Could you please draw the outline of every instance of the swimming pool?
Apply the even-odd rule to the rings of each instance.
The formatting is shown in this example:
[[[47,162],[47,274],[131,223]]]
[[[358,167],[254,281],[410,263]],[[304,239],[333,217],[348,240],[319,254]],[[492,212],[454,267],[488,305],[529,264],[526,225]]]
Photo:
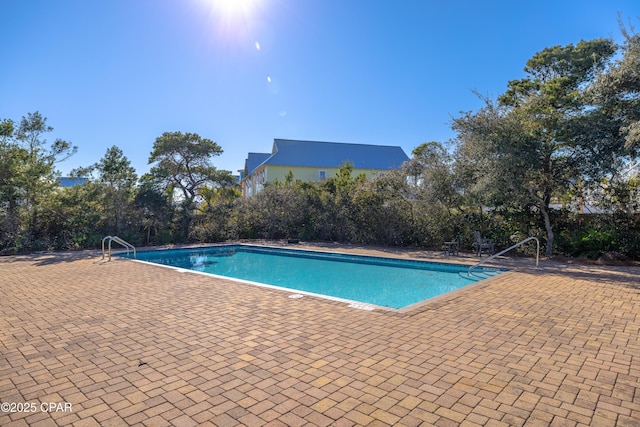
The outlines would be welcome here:
[[[401,309],[473,283],[488,275],[499,274],[501,270],[489,269],[478,269],[479,274],[469,278],[466,273],[469,266],[336,253],[242,245],[225,245],[211,247],[138,252],[138,260],[206,273],[244,281],[337,299],[356,304],[361,303],[394,309]]]

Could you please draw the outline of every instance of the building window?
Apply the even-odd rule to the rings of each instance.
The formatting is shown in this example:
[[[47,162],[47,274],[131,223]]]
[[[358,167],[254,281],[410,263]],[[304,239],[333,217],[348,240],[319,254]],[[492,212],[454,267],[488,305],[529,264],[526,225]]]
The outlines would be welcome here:
[[[326,180],[326,170],[319,170],[319,181],[322,182]]]

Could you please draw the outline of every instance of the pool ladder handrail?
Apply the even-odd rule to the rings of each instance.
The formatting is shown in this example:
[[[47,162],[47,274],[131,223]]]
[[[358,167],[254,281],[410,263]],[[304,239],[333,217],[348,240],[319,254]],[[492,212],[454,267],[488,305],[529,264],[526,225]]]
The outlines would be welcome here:
[[[479,262],[472,266],[468,270],[467,275],[470,276],[473,269],[511,250],[516,248],[529,241],[534,240],[536,241],[537,248],[536,249],[536,268],[538,268],[539,262],[539,256],[540,246],[539,239],[535,237],[529,237],[487,258]]]
[[[125,247],[127,251],[127,258],[129,255],[131,249],[133,252],[134,260],[136,257],[136,249],[133,245],[129,243],[117,236],[107,236],[102,239],[102,259],[106,258],[105,257],[105,241],[108,240],[108,260],[111,261],[111,243],[115,241],[117,243]]]

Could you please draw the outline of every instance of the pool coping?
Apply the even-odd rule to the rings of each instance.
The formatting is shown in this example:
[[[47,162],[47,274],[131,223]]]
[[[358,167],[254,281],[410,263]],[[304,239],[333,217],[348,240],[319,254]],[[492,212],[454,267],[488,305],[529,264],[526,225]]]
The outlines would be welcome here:
[[[259,282],[200,271],[125,257],[120,257],[128,260],[171,269],[180,273],[192,273],[236,282],[289,293],[289,298],[296,298],[298,294],[347,304],[351,308],[369,311],[381,310],[401,314],[405,314],[426,306],[453,297],[462,292],[476,288],[480,285],[486,285],[498,275],[482,279],[455,289],[408,305],[401,308],[395,308],[354,300],[295,289]],[[409,261],[445,265],[472,267],[466,264],[423,260],[413,258],[358,254],[333,250],[318,250],[301,247],[280,246],[230,242],[223,243],[161,248],[161,249],[138,250],[138,253],[147,252],[158,252],[176,250],[201,249],[230,246],[245,246],[249,248],[262,248],[280,250],[287,250],[314,253],[325,253],[356,257],[386,260]],[[501,275],[507,273],[511,270],[492,267],[486,267],[486,269],[502,270]],[[124,250],[118,254],[123,254]]]

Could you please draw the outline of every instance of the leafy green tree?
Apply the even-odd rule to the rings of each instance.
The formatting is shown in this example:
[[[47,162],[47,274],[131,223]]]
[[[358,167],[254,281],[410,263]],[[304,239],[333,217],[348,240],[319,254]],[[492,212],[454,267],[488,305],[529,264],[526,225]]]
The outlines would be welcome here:
[[[416,200],[428,199],[431,204],[435,203],[452,212],[458,208],[460,203],[460,196],[452,166],[453,162],[450,155],[442,144],[434,141],[421,144],[412,151],[413,157],[402,167],[411,180]]]
[[[322,239],[334,241],[351,241],[356,234],[355,213],[353,197],[355,188],[367,179],[363,173],[353,177],[353,164],[348,161],[339,166],[336,175],[319,184],[318,192],[315,196],[314,221],[319,230]]]
[[[219,187],[205,186],[198,191],[203,201],[199,204],[195,218],[196,225],[193,227],[192,234],[197,240],[210,242],[215,241],[221,241],[236,238],[236,227],[232,220],[235,203],[242,195],[241,190],[238,185],[228,187]]]
[[[139,217],[138,221],[141,226],[147,244],[155,243],[172,243],[176,240],[174,236],[172,225],[172,220],[174,216],[174,204],[173,206],[171,195],[167,193],[163,182],[156,177],[150,174],[144,174],[140,179],[138,188],[134,198],[134,205],[138,213]]]
[[[620,27],[625,40],[621,50],[621,56],[607,71],[599,76],[593,90],[596,101],[602,108],[603,113],[616,124],[621,136],[624,140],[627,148],[636,152],[640,152],[640,34],[633,33],[633,28],[627,30],[620,19]]]
[[[26,151],[15,145],[12,139],[14,132],[14,126],[13,121],[6,119],[0,122],[0,251],[4,247],[12,247],[18,239],[20,225],[19,208],[19,204],[21,197],[21,188],[20,184],[21,178],[20,172],[21,166],[26,160]]]
[[[434,141],[421,144],[412,151],[413,157],[403,165],[403,171],[407,176],[409,199],[413,201],[415,213],[413,217],[416,239],[419,243],[431,246],[442,242],[461,238],[461,213],[465,207],[458,177],[456,175],[452,157],[441,142]]]
[[[122,234],[127,215],[133,216],[131,207],[135,191],[135,186],[137,182],[137,176],[133,167],[121,149],[116,146],[112,146],[107,151],[105,156],[94,166],[99,175],[98,178],[104,189],[104,198],[106,213],[112,215],[109,228],[112,228],[116,234]]]
[[[6,222],[8,232],[5,236],[5,244],[22,248],[32,249],[36,246],[46,246],[46,237],[43,233],[40,215],[42,207],[57,186],[55,164],[67,158],[75,153],[76,147],[60,138],[49,144],[44,137],[54,129],[46,124],[46,119],[38,111],[23,117],[17,126],[10,120],[5,119],[0,122],[0,134],[2,161],[0,161],[0,185],[3,191],[2,201],[5,205],[4,221]]]
[[[92,183],[87,183],[80,185],[57,189],[42,206],[43,220],[41,227],[44,234],[48,237],[50,249],[60,250],[74,250],[92,247],[93,248],[99,247],[101,241],[104,236],[102,225],[104,221],[102,207],[102,200],[103,188],[99,185]]]
[[[150,173],[162,181],[169,192],[178,192],[182,215],[182,229],[185,239],[189,239],[191,222],[200,196],[199,191],[206,186],[228,186],[233,185],[234,179],[230,171],[218,170],[211,162],[212,157],[219,156],[222,152],[222,148],[214,141],[201,137],[195,133],[165,132],[155,142],[149,160],[149,164],[155,164]]]
[[[0,146],[4,147],[4,146],[8,145],[13,134],[14,130],[14,124],[12,120],[8,119],[2,119],[0,122]]]
[[[25,194],[24,199],[26,208],[28,212],[28,229],[33,239],[40,239],[38,219],[40,205],[57,186],[55,179],[56,175],[55,163],[65,160],[77,152],[77,148],[66,141],[57,138],[49,147],[44,135],[54,129],[46,124],[46,119],[37,111],[22,118],[15,132],[15,139],[20,146],[26,150],[27,158],[22,170],[24,178],[22,185]]]
[[[236,199],[242,196],[241,191],[238,186],[228,187],[218,187],[204,186],[200,189],[199,194],[203,201],[199,207],[199,211],[206,212],[209,208],[218,204],[231,202]]]
[[[304,194],[292,185],[278,186],[271,185],[264,188],[256,197],[256,201],[263,216],[265,231],[265,238],[270,239],[298,238],[306,217],[306,212],[307,206]]]
[[[124,225],[127,220],[131,221],[135,216],[133,204],[133,198],[135,197],[136,185],[138,179],[134,169],[121,149],[114,145],[108,149],[100,161],[86,168],[78,168],[71,172],[71,176],[91,178],[91,185],[99,186],[98,197],[100,207],[99,211],[102,217],[101,226],[103,234],[128,234],[131,230]]]
[[[379,175],[370,180],[361,181],[353,188],[352,199],[353,219],[355,227],[355,241],[361,243],[400,246],[414,243],[414,201],[407,198],[409,185],[405,175],[400,171],[391,171]]]
[[[478,160],[474,175],[483,183],[484,189],[493,196],[493,206],[509,203],[521,206],[529,206],[542,217],[547,238],[546,253],[551,256],[554,242],[554,233],[550,209],[551,199],[581,179],[594,179],[610,167],[621,147],[611,143],[609,132],[595,132],[592,122],[602,123],[601,116],[591,103],[586,89],[606,65],[617,49],[611,40],[598,39],[548,48],[534,55],[526,64],[527,77],[509,82],[507,91],[496,103],[486,100],[485,107],[475,113],[468,113],[454,120],[454,128],[458,133],[458,142],[465,154]]]

